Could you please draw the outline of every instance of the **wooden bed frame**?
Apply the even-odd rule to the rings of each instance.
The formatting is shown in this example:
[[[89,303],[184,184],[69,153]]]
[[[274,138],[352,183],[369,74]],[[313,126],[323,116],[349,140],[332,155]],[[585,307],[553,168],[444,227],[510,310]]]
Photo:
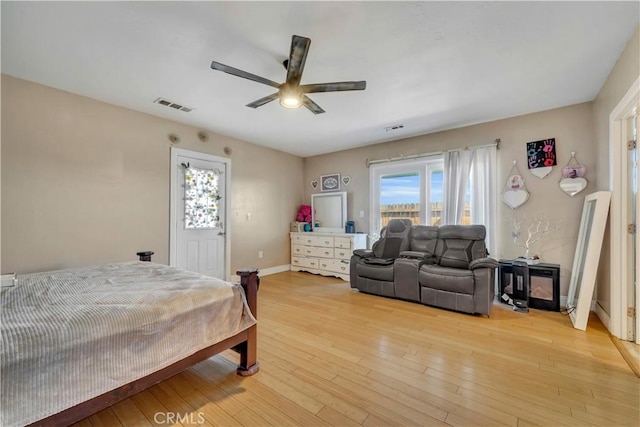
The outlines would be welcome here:
[[[32,426],[67,426],[85,418],[160,382],[167,379],[208,358],[229,349],[237,351],[240,355],[240,363],[237,369],[237,375],[248,376],[255,374],[259,369],[259,363],[257,359],[257,324],[220,342],[199,351],[184,359],[151,374],[60,412],[29,425]],[[236,272],[240,277],[249,307],[253,315],[257,318],[257,292],[259,284],[258,269],[243,269]]]

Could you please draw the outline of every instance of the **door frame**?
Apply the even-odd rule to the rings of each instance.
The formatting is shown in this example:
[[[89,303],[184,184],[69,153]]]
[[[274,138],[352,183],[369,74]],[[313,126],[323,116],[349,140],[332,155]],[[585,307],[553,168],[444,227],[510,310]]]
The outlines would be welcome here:
[[[170,200],[169,261],[169,265],[175,267],[177,258],[177,247],[176,243],[177,227],[180,221],[180,216],[177,211],[178,206],[177,193],[177,182],[176,177],[178,170],[178,164],[177,160],[178,156],[184,156],[206,161],[222,162],[225,166],[225,188],[224,221],[225,242],[224,249],[224,276],[227,281],[231,281],[230,261],[231,245],[230,247],[231,229],[230,225],[231,203],[231,159],[179,148],[171,147],[170,166]]]
[[[633,340],[633,337],[629,336],[627,328],[628,287],[626,274],[629,270],[630,261],[628,255],[626,223],[628,210],[627,195],[629,190],[627,180],[628,173],[627,154],[627,131],[626,120],[635,106],[640,102],[640,75],[611,113],[609,119],[609,143],[610,147],[609,184],[612,195],[611,200],[610,241],[611,246],[610,259],[610,287],[611,307],[609,331],[614,336],[623,340]],[[636,314],[639,308],[640,292],[636,292]],[[636,332],[640,323],[640,316],[636,315]],[[636,333],[635,342],[640,343],[640,334]],[[636,242],[638,239],[638,233],[636,233]]]

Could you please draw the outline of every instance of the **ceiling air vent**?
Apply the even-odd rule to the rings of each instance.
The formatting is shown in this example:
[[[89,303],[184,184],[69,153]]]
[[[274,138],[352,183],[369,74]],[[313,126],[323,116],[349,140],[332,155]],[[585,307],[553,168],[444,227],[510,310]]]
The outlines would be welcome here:
[[[402,124],[396,124],[398,125],[394,125],[386,127],[383,129],[387,132],[390,132],[399,130],[404,128],[404,125]]]
[[[185,112],[190,112],[195,109],[188,107],[187,107],[177,103],[175,103],[171,101],[164,98],[158,98],[153,102],[167,107],[168,107]]]

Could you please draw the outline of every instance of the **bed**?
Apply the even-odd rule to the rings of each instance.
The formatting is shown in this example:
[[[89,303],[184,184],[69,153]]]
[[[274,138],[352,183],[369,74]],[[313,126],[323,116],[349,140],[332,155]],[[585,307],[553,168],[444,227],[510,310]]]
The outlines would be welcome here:
[[[80,420],[171,376],[217,353],[232,348],[240,353],[239,375],[253,375],[259,367],[256,357],[256,302],[258,281],[257,270],[240,270],[241,285],[236,285],[206,276],[150,262],[128,262],[92,267],[19,275],[15,285],[2,287],[1,340],[1,424],[5,426],[24,425],[67,425]]]

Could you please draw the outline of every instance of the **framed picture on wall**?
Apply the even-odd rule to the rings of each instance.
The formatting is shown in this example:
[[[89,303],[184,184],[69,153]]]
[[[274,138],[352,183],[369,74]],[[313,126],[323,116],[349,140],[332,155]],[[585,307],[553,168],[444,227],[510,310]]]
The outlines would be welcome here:
[[[322,175],[320,178],[320,182],[321,192],[336,191],[340,190],[340,174],[331,174],[327,175]]]

